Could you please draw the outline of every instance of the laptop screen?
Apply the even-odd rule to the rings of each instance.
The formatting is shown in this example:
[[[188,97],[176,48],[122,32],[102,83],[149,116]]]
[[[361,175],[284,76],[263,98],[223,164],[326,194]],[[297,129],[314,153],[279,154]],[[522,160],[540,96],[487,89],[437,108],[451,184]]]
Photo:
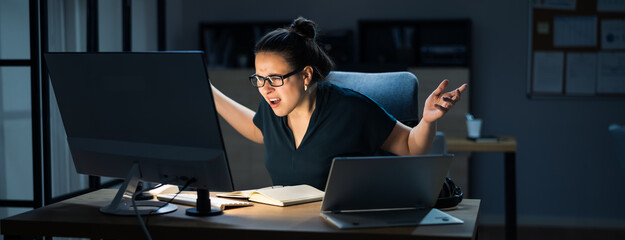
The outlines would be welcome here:
[[[411,208],[428,208],[434,205],[443,185],[447,173],[454,155],[422,155],[420,156],[387,156],[365,157],[338,157],[333,160],[322,205],[322,212],[356,211],[361,210]]]

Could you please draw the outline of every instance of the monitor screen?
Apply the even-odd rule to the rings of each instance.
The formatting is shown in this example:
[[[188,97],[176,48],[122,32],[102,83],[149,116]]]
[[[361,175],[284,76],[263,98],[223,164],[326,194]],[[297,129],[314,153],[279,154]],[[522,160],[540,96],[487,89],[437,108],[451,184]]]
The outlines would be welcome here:
[[[233,186],[214,103],[202,52],[117,52],[95,53],[76,52],[50,53],[44,54],[53,88],[66,132],[71,153],[78,173],[100,176],[127,178],[133,166],[137,166],[138,178],[143,181],[181,185],[188,184],[192,187],[221,191],[233,191]]]

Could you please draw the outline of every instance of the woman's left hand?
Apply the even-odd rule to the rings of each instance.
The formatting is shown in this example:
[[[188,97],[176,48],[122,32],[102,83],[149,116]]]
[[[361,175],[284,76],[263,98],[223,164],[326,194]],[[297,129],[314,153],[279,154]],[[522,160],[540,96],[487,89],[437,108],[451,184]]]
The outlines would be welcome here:
[[[449,83],[448,79],[444,79],[440,84],[437,89],[432,92],[425,102],[422,120],[430,123],[435,121],[440,118],[456,104],[460,99],[462,92],[469,86],[466,84],[464,84],[458,88],[452,91],[445,93],[443,91]]]

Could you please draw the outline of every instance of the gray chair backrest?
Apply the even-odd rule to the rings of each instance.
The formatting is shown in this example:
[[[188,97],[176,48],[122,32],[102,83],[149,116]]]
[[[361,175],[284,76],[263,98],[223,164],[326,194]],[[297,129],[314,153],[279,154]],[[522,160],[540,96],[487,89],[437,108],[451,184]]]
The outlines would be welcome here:
[[[325,79],[339,86],[352,89],[369,97],[379,104],[389,113],[401,122],[409,126],[414,126],[419,122],[418,101],[418,80],[416,76],[409,72],[364,73],[358,72],[354,72],[332,71]]]

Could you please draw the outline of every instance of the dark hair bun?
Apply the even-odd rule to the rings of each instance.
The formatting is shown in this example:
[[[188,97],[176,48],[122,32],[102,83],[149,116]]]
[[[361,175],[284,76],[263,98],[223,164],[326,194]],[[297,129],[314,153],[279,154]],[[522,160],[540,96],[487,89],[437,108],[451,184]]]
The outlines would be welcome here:
[[[303,17],[297,17],[292,23],[289,29],[290,31],[295,33],[301,36],[306,39],[310,39],[315,40],[316,34],[317,33],[316,26],[315,22],[314,22]]]

